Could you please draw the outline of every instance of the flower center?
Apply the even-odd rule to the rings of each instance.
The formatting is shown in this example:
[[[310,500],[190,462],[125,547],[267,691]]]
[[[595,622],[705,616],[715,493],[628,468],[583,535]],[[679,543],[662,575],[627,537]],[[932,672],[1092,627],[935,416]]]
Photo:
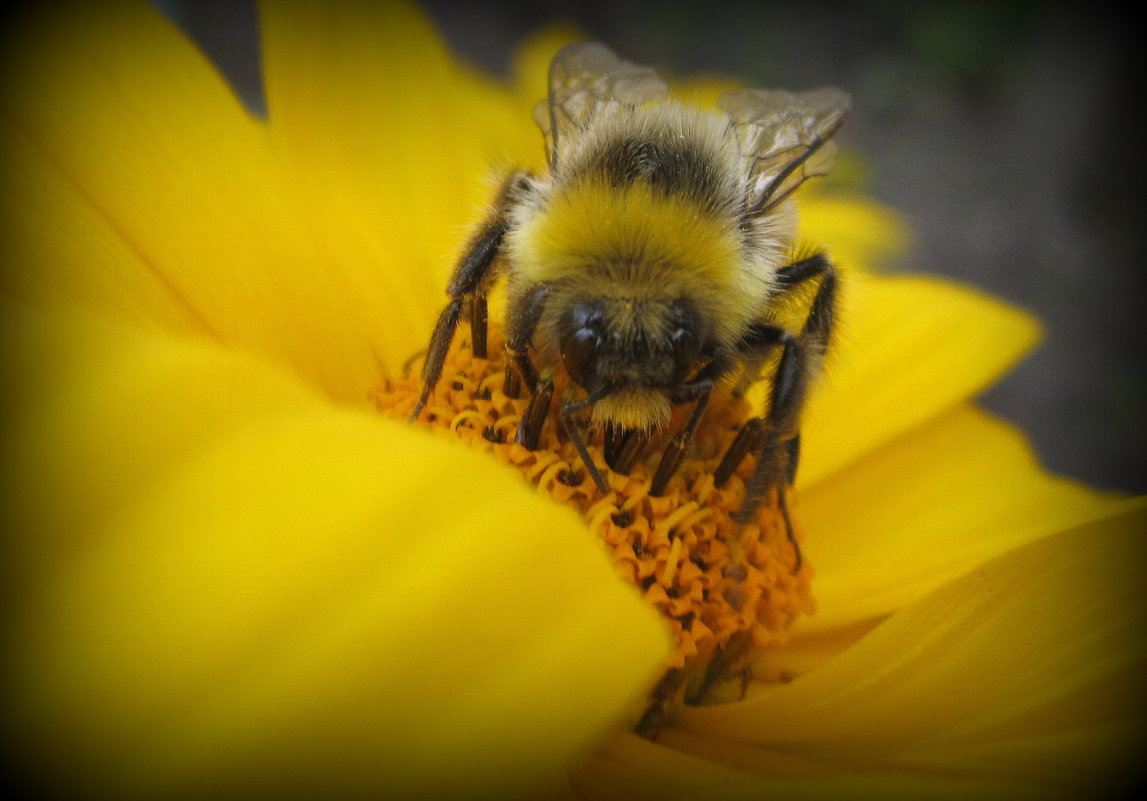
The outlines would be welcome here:
[[[650,735],[665,722],[677,705],[713,703],[739,698],[754,662],[765,650],[782,645],[796,616],[814,611],[809,586],[812,569],[795,552],[780,511],[767,499],[746,525],[734,521],[756,460],[751,455],[721,487],[716,487],[713,474],[737,431],[753,413],[748,403],[725,390],[715,390],[703,421],[680,468],[659,496],[651,495],[651,483],[661,454],[656,437],[626,476],[607,468],[600,437],[591,437],[588,450],[612,491],[602,496],[554,414],[544,423],[538,450],[529,450],[514,440],[529,398],[507,396],[504,383],[508,367],[499,329],[490,326],[490,359],[474,358],[468,341],[460,336],[448,355],[441,378],[417,424],[448,431],[516,468],[542,492],[580,511],[592,532],[603,540],[620,574],[642,591],[647,601],[659,610],[676,636],[676,648],[637,730]],[[378,409],[388,415],[406,419],[417,401],[420,385],[416,374],[384,380],[370,395]]]

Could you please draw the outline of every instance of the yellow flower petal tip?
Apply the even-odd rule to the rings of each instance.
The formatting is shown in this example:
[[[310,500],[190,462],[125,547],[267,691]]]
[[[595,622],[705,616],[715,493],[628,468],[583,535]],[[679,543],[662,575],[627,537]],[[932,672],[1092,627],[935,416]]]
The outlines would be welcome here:
[[[666,665],[666,671],[636,729],[650,734],[668,722],[680,704],[709,704],[740,697],[751,665],[764,651],[784,643],[793,620],[814,610],[810,587],[812,569],[800,556],[777,503],[762,503],[751,520],[742,525],[736,521],[756,459],[750,454],[724,482],[714,475],[737,432],[752,415],[750,403],[727,392],[714,397],[689,453],[659,496],[651,490],[664,442],[655,437],[626,474],[602,467],[610,492],[601,494],[554,413],[548,414],[537,448],[531,451],[516,441],[516,431],[527,410],[528,400],[507,395],[507,366],[500,331],[491,331],[490,358],[475,357],[468,342],[460,337],[452,349],[436,389],[420,415],[418,424],[465,442],[519,469],[542,493],[581,512],[593,533],[603,540],[620,574],[643,592],[647,601],[665,618],[676,637],[676,649]],[[420,387],[416,375],[385,380],[371,395],[378,409],[391,416],[407,418],[415,406]],[[596,465],[606,465],[605,446],[592,443],[587,448]]]

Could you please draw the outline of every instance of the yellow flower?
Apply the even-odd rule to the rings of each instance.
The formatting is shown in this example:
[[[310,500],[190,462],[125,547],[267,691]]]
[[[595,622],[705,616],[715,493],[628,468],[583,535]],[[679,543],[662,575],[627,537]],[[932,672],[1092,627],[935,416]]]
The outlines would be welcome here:
[[[965,289],[923,278],[873,276],[863,270],[902,236],[893,216],[855,196],[817,194],[804,203],[805,233],[850,268],[842,347],[804,420],[806,444],[795,502],[818,610],[797,620],[784,646],[767,650],[742,701],[684,709],[650,741],[626,731],[675,647],[661,618],[624,582],[579,517],[477,452],[376,413],[366,395],[424,345],[457,244],[482,204],[492,158],[537,165],[542,151],[527,111],[553,43],[541,38],[523,53],[518,88],[507,88],[456,63],[417,11],[397,4],[268,3],[261,7],[268,120],[247,114],[199,52],[142,1],[25,18],[5,28],[2,121],[4,359],[9,399],[5,436],[5,613],[2,644],[5,748],[27,782],[75,797],[507,797],[572,792],[589,797],[1011,797],[1089,794],[1124,775],[1143,735],[1143,609],[1138,570],[1144,503],[1105,496],[1041,472],[1020,436],[968,402],[1034,342],[1038,328],[1026,315]]]

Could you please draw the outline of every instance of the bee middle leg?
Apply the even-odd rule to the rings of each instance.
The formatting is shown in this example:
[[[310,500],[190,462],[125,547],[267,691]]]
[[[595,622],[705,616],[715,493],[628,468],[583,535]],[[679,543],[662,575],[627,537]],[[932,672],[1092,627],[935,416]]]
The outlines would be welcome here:
[[[811,379],[818,370],[831,338],[836,302],[837,284],[835,270],[824,254],[816,254],[783,267],[778,273],[783,292],[790,291],[811,279],[820,278],[819,284],[800,332],[795,335],[779,327],[760,325],[755,327],[745,347],[757,350],[781,346],[782,352],[773,378],[768,411],[765,415],[748,421],[730,446],[714,474],[718,487],[725,483],[748,453],[758,452],[757,464],[746,485],[746,497],[736,516],[737,522],[746,523],[751,519],[764,496],[775,489],[778,494],[778,506],[796,555],[794,572],[800,569],[802,557],[788,512],[786,489],[794,482],[800,451],[799,421]]]
[[[509,227],[507,216],[513,194],[527,180],[527,173],[519,170],[506,178],[498,192],[491,215],[474,233],[462,256],[455,267],[447,288],[447,293],[450,299],[438,317],[431,337],[422,371],[422,390],[410,417],[411,421],[417,420],[441,376],[447,354],[464,309],[468,301],[473,352],[477,356],[485,358],[487,346],[487,313],[486,292],[492,277],[504,237]]]

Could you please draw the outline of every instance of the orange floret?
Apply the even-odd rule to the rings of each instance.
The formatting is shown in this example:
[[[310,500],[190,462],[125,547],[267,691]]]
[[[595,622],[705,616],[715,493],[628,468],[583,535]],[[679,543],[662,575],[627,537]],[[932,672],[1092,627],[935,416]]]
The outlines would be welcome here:
[[[600,444],[590,441],[589,450],[612,491],[601,495],[554,415],[544,424],[540,448],[531,452],[513,440],[528,399],[508,397],[502,388],[507,367],[499,331],[491,326],[489,359],[474,358],[466,339],[459,337],[447,358],[441,379],[416,424],[455,436],[517,468],[541,492],[582,512],[591,531],[603,540],[617,568],[668,621],[678,644],[652,702],[637,730],[649,733],[662,725],[676,703],[712,703],[738,696],[755,659],[765,650],[783,644],[796,616],[814,611],[810,591],[811,568],[805,560],[794,574],[798,556],[787,537],[784,522],[774,505],[764,502],[748,525],[733,522],[755,462],[751,455],[722,488],[715,487],[713,473],[740,426],[753,414],[747,402],[726,391],[715,391],[690,452],[660,497],[648,494],[660,451],[655,441],[627,477],[607,469]],[[408,418],[421,388],[416,374],[386,380],[371,393],[379,410],[397,418]]]

